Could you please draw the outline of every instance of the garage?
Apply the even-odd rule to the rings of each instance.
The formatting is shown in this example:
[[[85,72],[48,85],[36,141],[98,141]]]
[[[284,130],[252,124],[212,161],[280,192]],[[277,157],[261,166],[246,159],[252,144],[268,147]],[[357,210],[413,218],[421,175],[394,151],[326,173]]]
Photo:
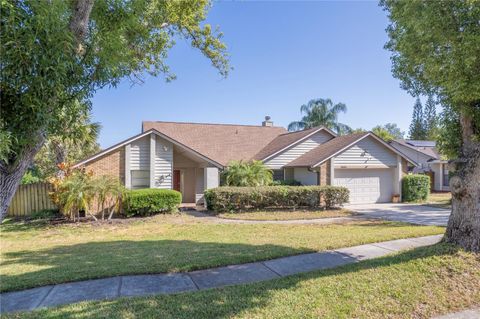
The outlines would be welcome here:
[[[367,203],[373,203],[390,202],[393,191],[393,186],[394,170],[390,168],[386,168],[382,169],[335,169],[334,176],[334,185],[343,186],[349,189],[350,193],[350,203],[354,204]]]

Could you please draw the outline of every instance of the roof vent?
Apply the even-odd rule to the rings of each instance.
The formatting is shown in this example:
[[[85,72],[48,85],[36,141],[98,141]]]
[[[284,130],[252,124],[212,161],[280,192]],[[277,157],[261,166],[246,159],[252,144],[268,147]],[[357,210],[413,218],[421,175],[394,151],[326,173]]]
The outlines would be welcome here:
[[[271,121],[271,117],[269,116],[265,116],[265,120],[262,122],[262,126],[267,127],[273,127],[273,121]]]

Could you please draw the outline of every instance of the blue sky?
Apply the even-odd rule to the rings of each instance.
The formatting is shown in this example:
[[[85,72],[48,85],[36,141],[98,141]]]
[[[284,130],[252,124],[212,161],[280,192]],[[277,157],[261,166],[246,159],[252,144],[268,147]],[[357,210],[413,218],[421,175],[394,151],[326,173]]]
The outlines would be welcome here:
[[[391,76],[390,54],[382,48],[387,40],[385,30],[388,21],[385,14],[376,2],[215,2],[208,16],[207,23],[220,26],[231,57],[231,63],[234,68],[228,78],[223,79],[203,56],[182,40],[170,51],[168,63],[178,79],[168,84],[162,78],[149,77],[143,85],[132,86],[126,81],[114,89],[104,89],[97,92],[93,99],[93,120],[103,124],[99,142],[104,148],[140,132],[142,120],[180,121],[247,124],[259,124],[266,115],[270,115],[275,124],[285,126],[292,121],[300,118],[299,106],[314,98],[330,98],[335,102],[345,102],[349,112],[340,116],[340,121],[354,128],[370,129],[377,124],[396,123],[406,132],[409,126],[414,99],[399,87],[399,81]]]

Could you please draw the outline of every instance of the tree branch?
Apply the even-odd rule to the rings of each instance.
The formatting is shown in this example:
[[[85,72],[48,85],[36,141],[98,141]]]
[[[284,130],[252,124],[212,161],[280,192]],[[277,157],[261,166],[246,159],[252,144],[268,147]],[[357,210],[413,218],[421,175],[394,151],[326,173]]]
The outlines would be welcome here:
[[[69,28],[75,37],[77,54],[83,51],[82,43],[87,33],[88,25],[89,20],[91,11],[95,0],[75,0],[73,6],[73,10],[69,25]]]

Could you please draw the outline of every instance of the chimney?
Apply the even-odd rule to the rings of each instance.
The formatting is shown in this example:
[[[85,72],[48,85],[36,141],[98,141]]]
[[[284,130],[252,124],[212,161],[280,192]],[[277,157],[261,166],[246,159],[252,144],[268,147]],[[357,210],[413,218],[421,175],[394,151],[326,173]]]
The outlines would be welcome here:
[[[273,127],[273,121],[271,121],[271,117],[269,116],[265,116],[265,120],[262,122],[262,126],[265,127]]]

